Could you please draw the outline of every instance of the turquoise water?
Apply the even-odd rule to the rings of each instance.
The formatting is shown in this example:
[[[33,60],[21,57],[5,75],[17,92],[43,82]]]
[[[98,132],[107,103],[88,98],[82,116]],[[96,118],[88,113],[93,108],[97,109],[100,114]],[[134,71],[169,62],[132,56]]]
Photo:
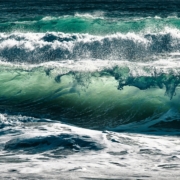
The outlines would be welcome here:
[[[104,35],[118,33],[127,33],[131,32],[138,33],[142,33],[147,32],[152,33],[159,32],[163,30],[168,27],[171,28],[175,28],[180,29],[180,20],[177,16],[162,18],[157,16],[153,17],[145,17],[123,18],[109,18],[102,15],[98,16],[99,15],[83,14],[76,14],[73,16],[68,15],[64,16],[55,17],[51,16],[31,18],[32,19],[24,18],[14,21],[9,21],[0,23],[0,32],[51,32],[78,33],[86,33],[96,35]]]
[[[108,127],[112,128],[124,124],[142,121],[155,116],[157,118],[161,116],[171,109],[173,109],[177,112],[179,112],[179,92],[180,76],[174,68],[175,75],[172,71],[162,72],[160,67],[156,72],[153,68],[142,67],[136,70],[136,74],[132,74],[135,69],[130,66],[118,64],[116,60],[114,63],[119,65],[104,65],[104,67],[100,67],[100,64],[104,61],[100,61],[97,65],[101,69],[77,70],[81,68],[76,65],[70,66],[65,61],[62,67],[62,63],[48,64],[49,63],[31,66],[23,65],[10,66],[7,64],[1,65],[0,77],[1,75],[0,83],[1,93],[0,91],[1,103],[0,108],[12,113],[20,113],[24,115],[30,115],[36,117],[44,117],[54,119],[60,119],[66,122],[85,127],[96,129],[103,129]],[[80,62],[82,67],[87,66],[86,62]],[[93,62],[90,60],[88,66],[92,66]],[[176,124],[169,127],[179,128]],[[170,120],[170,123],[177,120],[176,118]],[[161,128],[166,128],[168,127],[162,125]]]

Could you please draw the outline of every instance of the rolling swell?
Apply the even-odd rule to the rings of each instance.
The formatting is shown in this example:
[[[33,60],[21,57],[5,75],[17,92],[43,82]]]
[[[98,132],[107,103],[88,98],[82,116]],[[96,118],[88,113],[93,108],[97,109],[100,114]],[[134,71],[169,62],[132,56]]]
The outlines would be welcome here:
[[[160,33],[140,35],[132,33],[124,34],[116,34],[104,36],[97,36],[85,34],[75,34],[53,33],[12,33],[8,34],[4,33],[0,33],[0,41],[1,45],[0,50],[0,56],[1,60],[11,62],[16,62],[37,63],[50,61],[54,61],[78,59],[88,59],[121,60],[138,61],[142,61],[157,60],[158,56],[164,55],[168,56],[170,53],[179,52],[180,44],[180,38],[178,30],[169,29],[165,32]]]
[[[24,150],[25,153],[40,153],[40,152],[53,150],[52,154],[60,154],[58,155],[64,154],[62,155],[76,153],[80,151],[87,150],[100,150],[104,148],[99,144],[95,142],[87,136],[88,137],[81,137],[77,135],[62,134],[58,136],[34,137],[28,138],[27,139],[23,139],[17,138],[19,139],[13,139],[6,143],[4,150],[11,151]],[[48,145],[48,149],[47,147]]]
[[[170,16],[165,18],[162,18],[158,16],[146,17],[133,17],[129,18],[129,17],[110,18],[103,15],[103,12],[91,13],[80,14],[76,13],[72,16],[68,15],[64,16],[47,16],[43,17],[39,16],[32,18],[23,18],[12,21],[0,22],[0,32],[5,32],[9,33],[16,32],[31,32],[38,33],[54,32],[75,33],[86,33],[96,35],[105,35],[117,33],[127,33],[131,32],[137,33],[150,31],[156,33],[154,32],[159,32],[163,30],[167,27],[169,28],[180,29],[180,21],[179,17],[174,16]]]
[[[161,68],[158,70],[144,68],[138,70],[135,76],[134,69],[129,65],[131,67],[123,66],[101,67],[101,70],[80,70],[78,66],[76,70],[73,65],[68,70],[68,65],[64,64],[59,71],[59,66],[49,66],[41,65],[29,68],[21,66],[15,66],[5,65],[1,66],[0,77],[0,89],[1,87],[0,98],[1,102],[0,109],[2,113],[17,114],[27,115],[35,117],[56,119],[83,127],[97,129],[114,128],[123,125],[141,122],[149,123],[154,119],[159,119],[161,120],[155,121],[153,127],[159,128],[166,128],[170,127],[175,129],[179,128],[179,116],[173,116],[173,118],[162,119],[162,116],[172,109],[179,115],[179,95],[180,73],[170,71],[162,72]],[[169,122],[172,126],[166,126]]]

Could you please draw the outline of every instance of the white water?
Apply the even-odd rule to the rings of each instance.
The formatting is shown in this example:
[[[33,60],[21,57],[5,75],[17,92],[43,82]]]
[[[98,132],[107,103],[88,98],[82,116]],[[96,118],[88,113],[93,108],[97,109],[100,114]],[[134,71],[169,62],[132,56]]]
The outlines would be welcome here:
[[[162,136],[132,133],[119,133],[107,131],[97,131],[80,128],[74,126],[62,124],[61,122],[47,120],[41,121],[38,119],[20,116],[9,116],[2,113],[0,118],[1,122],[7,124],[4,128],[0,130],[1,134],[0,139],[1,144],[0,157],[0,169],[1,179],[82,179],[147,179],[179,179],[180,175],[180,141],[179,137],[162,135]],[[40,145],[36,147],[28,148],[11,149],[5,150],[3,148],[10,140],[14,139],[17,143],[23,140],[29,142],[28,139],[42,138],[51,137],[49,136],[57,137],[64,134],[69,134],[72,138],[77,136],[81,139],[89,139],[86,141],[95,143],[101,150],[90,149],[86,147],[80,147],[80,151],[76,151],[72,149],[63,149],[66,151],[62,151],[63,147],[50,148],[54,142],[50,145]]]
[[[149,31],[138,33],[129,33],[125,34],[119,33],[103,36],[98,36],[86,34],[81,34],[75,33],[71,34],[58,32],[38,33],[24,33],[20,32],[10,33],[0,33],[0,41],[1,45],[0,50],[0,59],[6,61],[14,62],[35,63],[40,63],[50,61],[60,61],[69,59],[73,60],[77,60],[81,59],[85,60],[92,59],[111,60],[122,61],[126,60],[136,62],[140,61],[142,62],[146,61],[150,61],[159,59],[159,56],[163,56],[162,58],[166,59],[173,54],[179,54],[179,49],[180,45],[179,41],[180,37],[180,32],[176,29],[166,27],[165,29],[160,32],[156,33],[148,32]]]

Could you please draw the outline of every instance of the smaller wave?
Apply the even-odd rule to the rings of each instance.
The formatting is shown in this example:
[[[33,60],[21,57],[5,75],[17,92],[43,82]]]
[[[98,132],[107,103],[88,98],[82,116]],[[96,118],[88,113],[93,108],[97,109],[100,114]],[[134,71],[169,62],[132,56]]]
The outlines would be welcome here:
[[[155,34],[148,34],[142,35],[133,33],[123,34],[116,34],[104,36],[97,36],[85,34],[68,34],[51,32],[47,33],[14,33],[8,34],[4,33],[0,33],[0,56],[1,60],[5,60],[11,62],[22,62],[37,63],[51,61],[56,61],[68,59],[72,60],[85,59],[119,60],[140,61],[147,61],[155,59],[159,59],[159,55],[164,55],[163,57],[167,60],[166,56],[171,53],[178,53],[180,48],[180,31],[173,29],[167,29],[166,31],[161,33]]]
[[[99,142],[99,139],[103,140],[101,136],[101,132],[94,131],[80,128],[73,126],[62,124],[58,121],[54,120],[30,117],[30,116],[13,115],[5,114],[0,114],[0,122],[7,122],[5,128],[0,128],[0,134],[4,136],[4,140],[7,142],[3,144],[5,152],[13,152],[17,154],[23,152],[26,154],[35,154],[44,153],[45,156],[54,156],[56,157],[61,155],[65,156],[66,155],[71,155],[75,153],[81,152],[92,151],[90,150],[97,151],[101,150],[105,148],[105,144],[103,142]],[[11,138],[7,138],[13,131],[15,135]]]
[[[158,33],[162,31],[167,27],[176,29],[180,29],[180,21],[178,17],[170,17],[162,18],[157,16],[153,17],[144,17],[138,18],[140,17],[116,18],[107,17],[100,11],[99,13],[98,11],[90,14],[86,13],[75,13],[74,15],[56,16],[35,17],[31,19],[25,19],[23,18],[15,21],[5,22],[0,23],[0,32],[6,32],[10,33],[15,32],[33,32],[35,33],[42,32],[42,33],[55,31],[53,32],[76,33],[86,33],[94,35],[106,35],[110,34],[121,33],[125,34],[129,32],[134,33],[145,33],[143,34],[152,33]]]

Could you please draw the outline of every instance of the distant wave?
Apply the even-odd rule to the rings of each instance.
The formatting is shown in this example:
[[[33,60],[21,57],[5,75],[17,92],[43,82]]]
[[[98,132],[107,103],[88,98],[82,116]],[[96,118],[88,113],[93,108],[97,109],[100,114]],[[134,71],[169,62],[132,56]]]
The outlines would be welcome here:
[[[129,33],[127,32],[136,33],[157,33],[165,29],[166,27],[171,28],[180,29],[180,19],[175,16],[171,16],[163,18],[157,16],[153,17],[134,17],[128,18],[124,17],[120,18],[111,18],[104,16],[103,12],[95,12],[90,14],[88,13],[75,13],[74,16],[70,15],[59,16],[50,16],[40,17],[42,16],[31,18],[22,18],[18,20],[1,22],[0,25],[0,32],[6,32],[10,33],[15,32],[50,32],[55,31],[53,32],[76,33],[86,33],[94,35],[105,35],[117,33]]]
[[[4,33],[0,33],[0,56],[1,60],[13,62],[26,62],[35,63],[51,61],[55,60],[76,59],[102,59],[117,60],[142,61],[152,60],[157,58],[155,57],[163,54],[167,55],[170,53],[179,52],[180,46],[180,31],[173,29],[167,29],[166,31],[158,33],[152,33],[143,35],[139,34],[132,33],[122,34],[120,33],[111,35],[101,36],[97,36],[85,34],[68,34],[51,32],[47,33],[12,33],[8,34]]]

